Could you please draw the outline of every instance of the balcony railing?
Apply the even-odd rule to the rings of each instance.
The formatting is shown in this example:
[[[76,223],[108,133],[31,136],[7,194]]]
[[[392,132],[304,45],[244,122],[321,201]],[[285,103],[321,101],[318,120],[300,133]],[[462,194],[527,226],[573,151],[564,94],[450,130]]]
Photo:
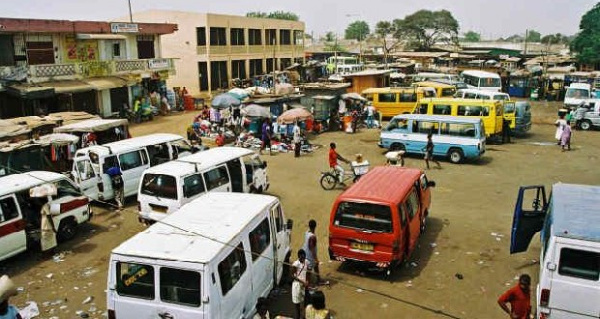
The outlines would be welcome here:
[[[102,76],[110,76],[162,71],[174,71],[174,59],[170,58],[159,58],[155,59],[116,60],[104,61],[93,61],[59,64],[30,65],[28,71],[30,80],[37,82],[52,80],[71,80]]]

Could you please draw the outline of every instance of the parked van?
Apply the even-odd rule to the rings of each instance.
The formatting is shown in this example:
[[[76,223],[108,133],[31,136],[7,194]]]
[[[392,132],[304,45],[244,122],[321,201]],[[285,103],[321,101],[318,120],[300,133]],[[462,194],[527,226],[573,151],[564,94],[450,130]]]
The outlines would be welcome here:
[[[183,205],[208,192],[237,192],[244,193],[255,192],[260,193],[269,188],[266,165],[254,151],[238,147],[217,147],[147,169],[143,174],[139,184],[138,198],[140,213],[140,220],[144,222],[159,220],[167,214],[174,212]]]
[[[454,74],[443,73],[427,72],[418,72],[414,77],[415,81],[432,81],[441,80],[456,81],[460,80],[458,76]]]
[[[392,117],[399,114],[405,114],[412,113],[420,100],[426,97],[436,97],[436,90],[432,88],[415,87],[405,88],[391,88],[370,88],[363,91],[362,94],[365,98],[372,102],[373,106],[381,113],[383,117]]]
[[[476,70],[464,70],[460,76],[469,88],[476,89],[486,90],[498,92],[502,90],[501,78],[498,74],[484,71]]]
[[[493,100],[506,101],[510,101],[511,99],[509,94],[501,92],[497,92],[485,90],[475,89],[461,89],[456,92],[455,96],[456,98],[469,99]]]
[[[571,83],[566,89],[564,101],[564,104],[567,109],[574,109],[585,103],[589,99],[592,97],[592,89],[590,84],[586,83]]]
[[[64,175],[57,173],[41,171],[32,171],[26,173],[9,175],[0,178],[0,231],[0,261],[9,258],[30,248],[39,248],[41,235],[42,206],[48,202],[48,198],[36,198],[30,197],[30,190],[41,185],[52,184],[52,188],[56,188],[56,195],[51,195],[50,207],[53,225],[59,240],[69,240],[76,235],[78,225],[88,221],[92,215],[87,197],[83,196],[68,178]]]
[[[541,243],[539,281],[536,294],[537,314],[536,318],[600,318],[600,187],[557,183],[553,185],[551,197],[547,200],[545,186],[526,186],[520,188],[514,212],[510,250],[511,254],[526,251],[534,235],[541,231],[540,237]]]
[[[445,84],[440,82],[432,81],[422,81],[424,82],[419,82],[413,83],[414,86],[421,87],[430,87],[435,89],[436,93],[436,97],[452,97],[456,94],[456,90],[455,86],[449,84]]]
[[[456,99],[440,98],[435,98],[431,99],[425,99],[421,101],[415,113],[421,114],[470,117],[478,117],[482,119],[485,126],[485,130],[487,137],[501,135],[503,126],[503,106],[500,101],[490,100]]]
[[[485,153],[485,143],[486,137],[483,123],[480,118],[410,114],[394,116],[387,126],[381,131],[379,146],[394,151],[402,150],[408,153],[417,154],[423,154],[427,143],[427,135],[431,132],[434,145],[433,155],[447,157],[452,163],[460,163],[466,159],[476,159]]]
[[[180,319],[213,318],[218,319],[241,318],[251,318],[255,312],[255,306],[258,298],[267,296],[273,287],[279,283],[284,273],[284,265],[290,258],[290,238],[292,221],[285,221],[282,207],[278,199],[274,196],[233,193],[208,193],[185,205],[181,209],[124,242],[112,251],[108,271],[107,307],[109,319],[150,318],[175,318]]]
[[[86,195],[96,200],[111,200],[114,196],[109,176],[106,171],[117,164],[121,171],[124,184],[124,197],[137,194],[140,177],[147,168],[178,158],[191,154],[194,150],[183,137],[174,134],[158,133],[110,143],[102,145],[96,145],[77,150],[75,155],[72,172],[75,182]]]
[[[330,214],[329,235],[329,254],[331,260],[360,262],[373,265],[386,272],[389,277],[395,267],[407,260],[416,248],[419,237],[425,230],[427,217],[430,211],[431,193],[431,187],[435,186],[434,181],[429,181],[424,172],[418,169],[393,166],[385,166],[374,168],[357,182],[336,198]]]

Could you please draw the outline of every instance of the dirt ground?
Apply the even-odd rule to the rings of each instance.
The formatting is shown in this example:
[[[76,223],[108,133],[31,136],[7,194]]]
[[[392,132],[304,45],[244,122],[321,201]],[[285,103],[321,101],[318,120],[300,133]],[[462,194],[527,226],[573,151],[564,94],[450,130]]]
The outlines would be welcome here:
[[[331,282],[331,287],[323,287],[328,306],[337,318],[506,318],[496,304],[497,297],[516,282],[515,277],[524,272],[532,275],[535,287],[538,273],[539,243],[536,237],[529,252],[511,256],[508,252],[511,222],[517,190],[520,185],[541,184],[548,186],[558,182],[589,184],[600,184],[599,163],[600,132],[573,131],[572,152],[562,152],[554,143],[554,120],[559,104],[536,102],[533,107],[534,125],[529,135],[505,145],[488,145],[485,155],[478,161],[457,165],[441,160],[442,169],[427,170],[428,176],[438,184],[432,192],[432,208],[427,229],[409,263],[396,272],[391,283],[376,273],[364,273],[340,263],[327,260],[327,225],[332,202],[343,190],[323,191],[319,185],[319,172],[327,169],[327,145],[334,140],[338,145],[338,151],[348,158],[359,152],[374,166],[384,164],[383,151],[377,147],[378,130],[364,130],[356,134],[326,133],[311,138],[312,143],[325,146],[296,160],[291,153],[266,156],[271,183],[270,194],[280,196],[287,218],[294,219],[293,250],[300,248],[308,219],[317,220],[318,247],[322,275]],[[19,307],[25,306],[27,301],[37,302],[41,312],[40,318],[79,318],[77,311],[84,311],[92,318],[102,318],[106,308],[105,295],[108,257],[112,248],[145,228],[137,222],[136,199],[130,198],[127,210],[119,214],[96,205],[91,223],[82,227],[77,238],[58,247],[63,258],[56,258],[36,252],[27,252],[0,264],[0,274],[9,274],[22,291],[12,302]],[[185,135],[185,126],[195,114],[187,113],[159,118],[152,122],[135,125],[130,129],[135,136],[158,132],[170,132]],[[275,297],[271,306],[271,318],[276,314],[291,314],[291,302],[288,295]],[[419,157],[409,157],[406,166],[424,168],[424,161]],[[87,297],[94,298],[91,302],[82,304]]]

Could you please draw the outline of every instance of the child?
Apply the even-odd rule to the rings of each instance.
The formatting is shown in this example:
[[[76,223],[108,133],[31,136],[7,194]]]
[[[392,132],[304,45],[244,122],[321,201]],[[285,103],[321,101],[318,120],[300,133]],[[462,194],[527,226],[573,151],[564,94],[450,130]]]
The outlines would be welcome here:
[[[561,146],[563,153],[565,150],[565,146],[567,146],[567,150],[571,151],[570,150],[570,145],[571,135],[572,133],[570,125],[570,121],[567,121],[565,126],[564,127],[562,132],[560,142],[561,142]]]
[[[427,144],[424,150],[425,154],[424,158],[426,163],[426,168],[430,170],[429,162],[430,160],[436,163],[438,168],[441,168],[439,161],[435,160],[433,156],[433,153],[434,145],[432,141],[432,134],[430,131],[427,136]]]

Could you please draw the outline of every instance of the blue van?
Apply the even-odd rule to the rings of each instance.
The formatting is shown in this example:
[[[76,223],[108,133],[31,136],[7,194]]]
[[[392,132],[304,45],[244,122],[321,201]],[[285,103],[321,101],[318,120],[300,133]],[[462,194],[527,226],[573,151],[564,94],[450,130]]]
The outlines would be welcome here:
[[[379,146],[394,151],[402,150],[410,154],[423,154],[427,143],[427,134],[431,132],[434,145],[433,156],[447,157],[452,163],[460,163],[467,159],[478,159],[485,151],[486,134],[482,120],[477,118],[415,114],[403,114],[393,117],[388,125],[381,131]]]

